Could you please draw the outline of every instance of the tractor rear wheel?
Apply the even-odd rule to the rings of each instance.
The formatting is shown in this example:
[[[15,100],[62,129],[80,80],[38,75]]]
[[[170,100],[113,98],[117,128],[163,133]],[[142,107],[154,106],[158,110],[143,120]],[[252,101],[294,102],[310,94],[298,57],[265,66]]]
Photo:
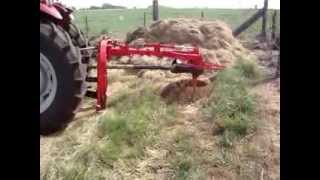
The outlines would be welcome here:
[[[52,23],[40,23],[40,135],[47,135],[63,129],[74,116],[84,96],[86,90],[85,83],[85,77],[86,73],[81,62],[81,56],[79,48],[73,45],[72,41],[68,34],[61,28]]]

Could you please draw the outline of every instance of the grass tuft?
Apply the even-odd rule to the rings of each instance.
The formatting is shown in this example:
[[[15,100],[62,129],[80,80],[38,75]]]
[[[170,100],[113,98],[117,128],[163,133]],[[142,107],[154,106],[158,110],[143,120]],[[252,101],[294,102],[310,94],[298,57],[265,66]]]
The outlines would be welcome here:
[[[235,65],[234,67],[225,70],[218,75],[214,84],[212,88],[213,92],[209,99],[209,103],[205,106],[203,111],[206,118],[207,119],[211,120],[222,129],[222,136],[220,142],[221,145],[225,147],[231,147],[234,139],[242,137],[249,133],[250,131],[255,129],[255,122],[256,112],[255,108],[256,102],[256,97],[248,92],[249,84],[252,80],[255,80],[260,77],[260,72],[256,64],[249,61],[240,59]]]
[[[239,59],[234,68],[241,72],[241,73],[244,77],[248,79],[252,79],[254,80],[258,79],[262,77],[261,71],[258,68],[257,62],[253,60],[249,59]]]

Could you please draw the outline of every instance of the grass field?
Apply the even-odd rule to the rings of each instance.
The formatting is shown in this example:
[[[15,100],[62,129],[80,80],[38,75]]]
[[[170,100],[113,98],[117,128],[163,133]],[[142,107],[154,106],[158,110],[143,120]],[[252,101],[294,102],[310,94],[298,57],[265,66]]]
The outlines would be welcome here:
[[[85,33],[85,18],[88,17],[89,32],[89,36],[94,36],[98,35],[102,33],[108,32],[110,36],[118,38],[124,38],[127,32],[133,30],[139,26],[143,26],[144,20],[144,12],[148,13],[147,14],[147,25],[152,23],[151,9],[121,9],[117,10],[79,10],[75,12],[75,22]],[[162,8],[160,11],[160,19],[184,17],[185,18],[201,18],[201,11],[203,11],[206,19],[213,20],[220,20],[224,21],[229,24],[231,28],[235,28],[256,12],[256,10],[252,9],[241,10],[227,9],[184,9]],[[261,21],[258,21],[249,29],[241,36],[246,37],[252,37],[256,36],[261,29]],[[271,27],[271,16],[274,10],[269,10],[269,20],[268,18],[269,27]],[[278,17],[278,30],[280,30],[280,14]]]

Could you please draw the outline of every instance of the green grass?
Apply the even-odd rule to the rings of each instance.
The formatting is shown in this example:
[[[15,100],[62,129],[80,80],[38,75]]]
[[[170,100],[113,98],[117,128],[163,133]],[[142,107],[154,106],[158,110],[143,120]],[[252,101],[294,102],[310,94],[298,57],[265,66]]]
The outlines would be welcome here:
[[[95,36],[106,32],[110,35],[117,38],[125,38],[127,32],[135,29],[139,26],[143,26],[143,15],[145,11],[147,14],[147,25],[152,23],[151,9],[125,9],[121,10],[79,10],[75,12],[75,23],[85,32],[85,17],[88,16],[89,32],[89,36]],[[229,24],[232,29],[238,26],[257,11],[253,9],[233,10],[235,9],[200,9],[192,8],[186,9],[160,8],[160,17],[161,19],[182,17],[187,18],[200,18],[201,14],[201,11],[203,11],[206,19],[213,20],[220,20],[224,21]],[[244,33],[243,37],[252,37],[256,35],[261,31],[261,21],[258,21]],[[269,27],[271,27],[271,16],[274,10],[269,10],[269,17],[268,19]],[[278,31],[280,31],[280,16],[279,17],[278,26],[279,27]]]
[[[135,94],[126,94],[120,95],[118,100],[114,105],[114,113],[100,120],[102,124],[101,127],[104,135],[109,137],[105,144],[104,151],[105,158],[111,161],[116,160],[121,157],[126,158],[134,158],[143,155],[143,147],[151,137],[146,137],[146,133],[149,123],[153,122],[153,117],[154,113],[161,104],[160,100],[149,90],[143,90],[144,96],[140,96]]]
[[[258,68],[257,61],[255,60],[247,60],[242,58],[241,60],[240,58],[234,68],[242,74],[246,79],[247,80],[261,80],[262,76],[263,77],[262,73]]]
[[[160,97],[155,94],[153,89],[147,86],[140,91],[132,94],[125,92],[112,101],[112,113],[100,120],[102,135],[108,137],[103,148],[104,159],[110,163],[120,158],[124,158],[128,159],[133,158],[138,158],[143,156],[144,148],[147,145],[151,145],[157,133],[158,125],[156,121],[166,121],[173,118],[176,115],[174,107],[165,105],[160,99]]]
[[[97,134],[99,141],[93,141],[89,144],[84,145],[72,150],[75,152],[66,159],[57,159],[45,169],[48,169],[41,175],[43,180],[50,180],[62,178],[66,180],[73,179],[77,180],[88,179],[105,179],[106,173],[112,171],[115,162],[120,159],[127,162],[132,162],[144,156],[144,149],[146,145],[150,146],[154,143],[161,125],[158,121],[166,122],[175,118],[176,112],[175,107],[169,106],[162,102],[152,87],[144,85],[141,89],[136,89],[129,92],[125,89],[113,98],[110,103],[106,115],[99,119],[97,126]],[[67,151],[69,147],[65,147],[61,150]]]
[[[256,111],[255,112],[256,99],[248,90],[250,86],[250,82],[255,80],[261,76],[256,64],[248,60],[239,60],[233,68],[225,70],[219,74],[212,88],[213,93],[209,100],[208,104],[204,107],[203,111],[206,118],[212,121],[222,129],[222,135],[220,138],[220,144],[225,147],[231,147],[234,139],[242,137],[248,134],[251,130],[255,129],[255,125]]]
[[[170,179],[181,180],[189,180],[206,179],[207,175],[204,167],[209,158],[208,154],[204,153],[199,150],[198,143],[193,134],[187,133],[184,129],[176,132],[174,139],[174,142],[169,146],[173,146],[172,153],[167,158],[169,163],[171,167],[174,171],[174,176]]]
[[[175,147],[174,153],[171,158],[170,156],[171,161],[171,165],[175,172],[175,179],[180,180],[188,179],[192,173],[193,170],[195,165],[195,160],[192,154],[194,150],[194,148],[192,144],[192,136],[188,134],[183,131],[181,131],[176,134],[174,147]]]

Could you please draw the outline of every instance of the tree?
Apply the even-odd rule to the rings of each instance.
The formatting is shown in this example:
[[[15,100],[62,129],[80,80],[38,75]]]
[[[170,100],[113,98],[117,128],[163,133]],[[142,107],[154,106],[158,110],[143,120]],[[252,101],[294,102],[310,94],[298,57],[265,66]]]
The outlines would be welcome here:
[[[95,6],[90,6],[89,10],[90,9],[93,9],[91,10],[97,9],[101,9],[101,7]]]
[[[126,8],[122,6],[118,6],[107,3],[105,3],[102,5],[102,9],[124,9]]]

